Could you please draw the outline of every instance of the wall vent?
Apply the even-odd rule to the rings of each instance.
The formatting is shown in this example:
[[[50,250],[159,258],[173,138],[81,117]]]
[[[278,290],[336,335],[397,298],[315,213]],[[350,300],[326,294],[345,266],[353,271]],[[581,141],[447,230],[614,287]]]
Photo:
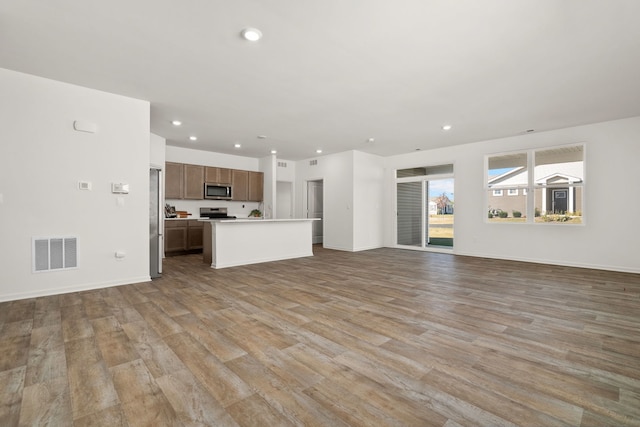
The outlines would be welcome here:
[[[77,268],[77,237],[33,237],[32,245],[33,272],[42,272]]]
[[[285,162],[279,162],[281,161],[277,162],[277,166],[280,167],[286,168],[287,167],[287,163]]]
[[[317,165],[317,161],[318,163],[317,159],[313,159],[315,160],[310,160],[309,164],[310,166],[314,166]]]

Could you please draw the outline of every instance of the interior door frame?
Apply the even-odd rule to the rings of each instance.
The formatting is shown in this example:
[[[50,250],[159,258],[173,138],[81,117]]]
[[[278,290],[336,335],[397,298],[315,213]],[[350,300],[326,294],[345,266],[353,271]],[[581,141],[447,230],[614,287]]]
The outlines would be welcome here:
[[[311,216],[310,207],[310,194],[309,189],[311,183],[322,183],[322,208],[321,219],[318,221],[314,221],[312,227],[321,227],[321,236],[319,242],[313,242],[313,244],[324,244],[324,211],[325,213],[324,204],[325,197],[324,186],[324,178],[319,178],[315,179],[309,179],[305,181],[305,185],[304,189],[306,198],[306,205],[305,209],[307,218],[313,218],[316,216]],[[316,236],[312,233],[312,239]]]

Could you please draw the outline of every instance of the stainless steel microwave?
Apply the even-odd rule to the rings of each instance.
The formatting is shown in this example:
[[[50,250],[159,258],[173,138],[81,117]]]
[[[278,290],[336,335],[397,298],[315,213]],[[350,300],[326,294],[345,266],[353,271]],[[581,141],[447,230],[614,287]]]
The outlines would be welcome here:
[[[232,187],[229,185],[210,183],[204,183],[204,199],[228,200],[232,200]]]

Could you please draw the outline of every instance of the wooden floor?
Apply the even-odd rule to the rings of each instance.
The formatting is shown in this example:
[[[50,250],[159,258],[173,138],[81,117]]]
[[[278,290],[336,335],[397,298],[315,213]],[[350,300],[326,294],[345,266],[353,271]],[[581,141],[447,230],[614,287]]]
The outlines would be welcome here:
[[[617,273],[389,249],[350,253],[315,248],[315,257],[219,270],[210,269],[195,255],[166,259],[163,277],[153,282],[0,304],[0,426],[96,426],[232,426],[538,426],[640,426],[640,275]]]

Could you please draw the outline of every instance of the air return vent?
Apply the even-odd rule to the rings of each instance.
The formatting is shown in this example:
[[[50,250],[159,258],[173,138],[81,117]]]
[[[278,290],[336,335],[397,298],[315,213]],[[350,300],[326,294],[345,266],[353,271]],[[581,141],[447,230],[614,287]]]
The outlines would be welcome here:
[[[309,166],[313,166],[317,165],[317,161],[318,163],[317,159],[313,159],[315,160],[310,160],[309,164],[311,165]]]
[[[77,237],[38,237],[33,239],[32,244],[33,272],[42,272],[77,268]]]
[[[278,163],[277,161],[277,166],[280,167],[286,168],[287,167],[287,163],[285,162],[279,161]]]

